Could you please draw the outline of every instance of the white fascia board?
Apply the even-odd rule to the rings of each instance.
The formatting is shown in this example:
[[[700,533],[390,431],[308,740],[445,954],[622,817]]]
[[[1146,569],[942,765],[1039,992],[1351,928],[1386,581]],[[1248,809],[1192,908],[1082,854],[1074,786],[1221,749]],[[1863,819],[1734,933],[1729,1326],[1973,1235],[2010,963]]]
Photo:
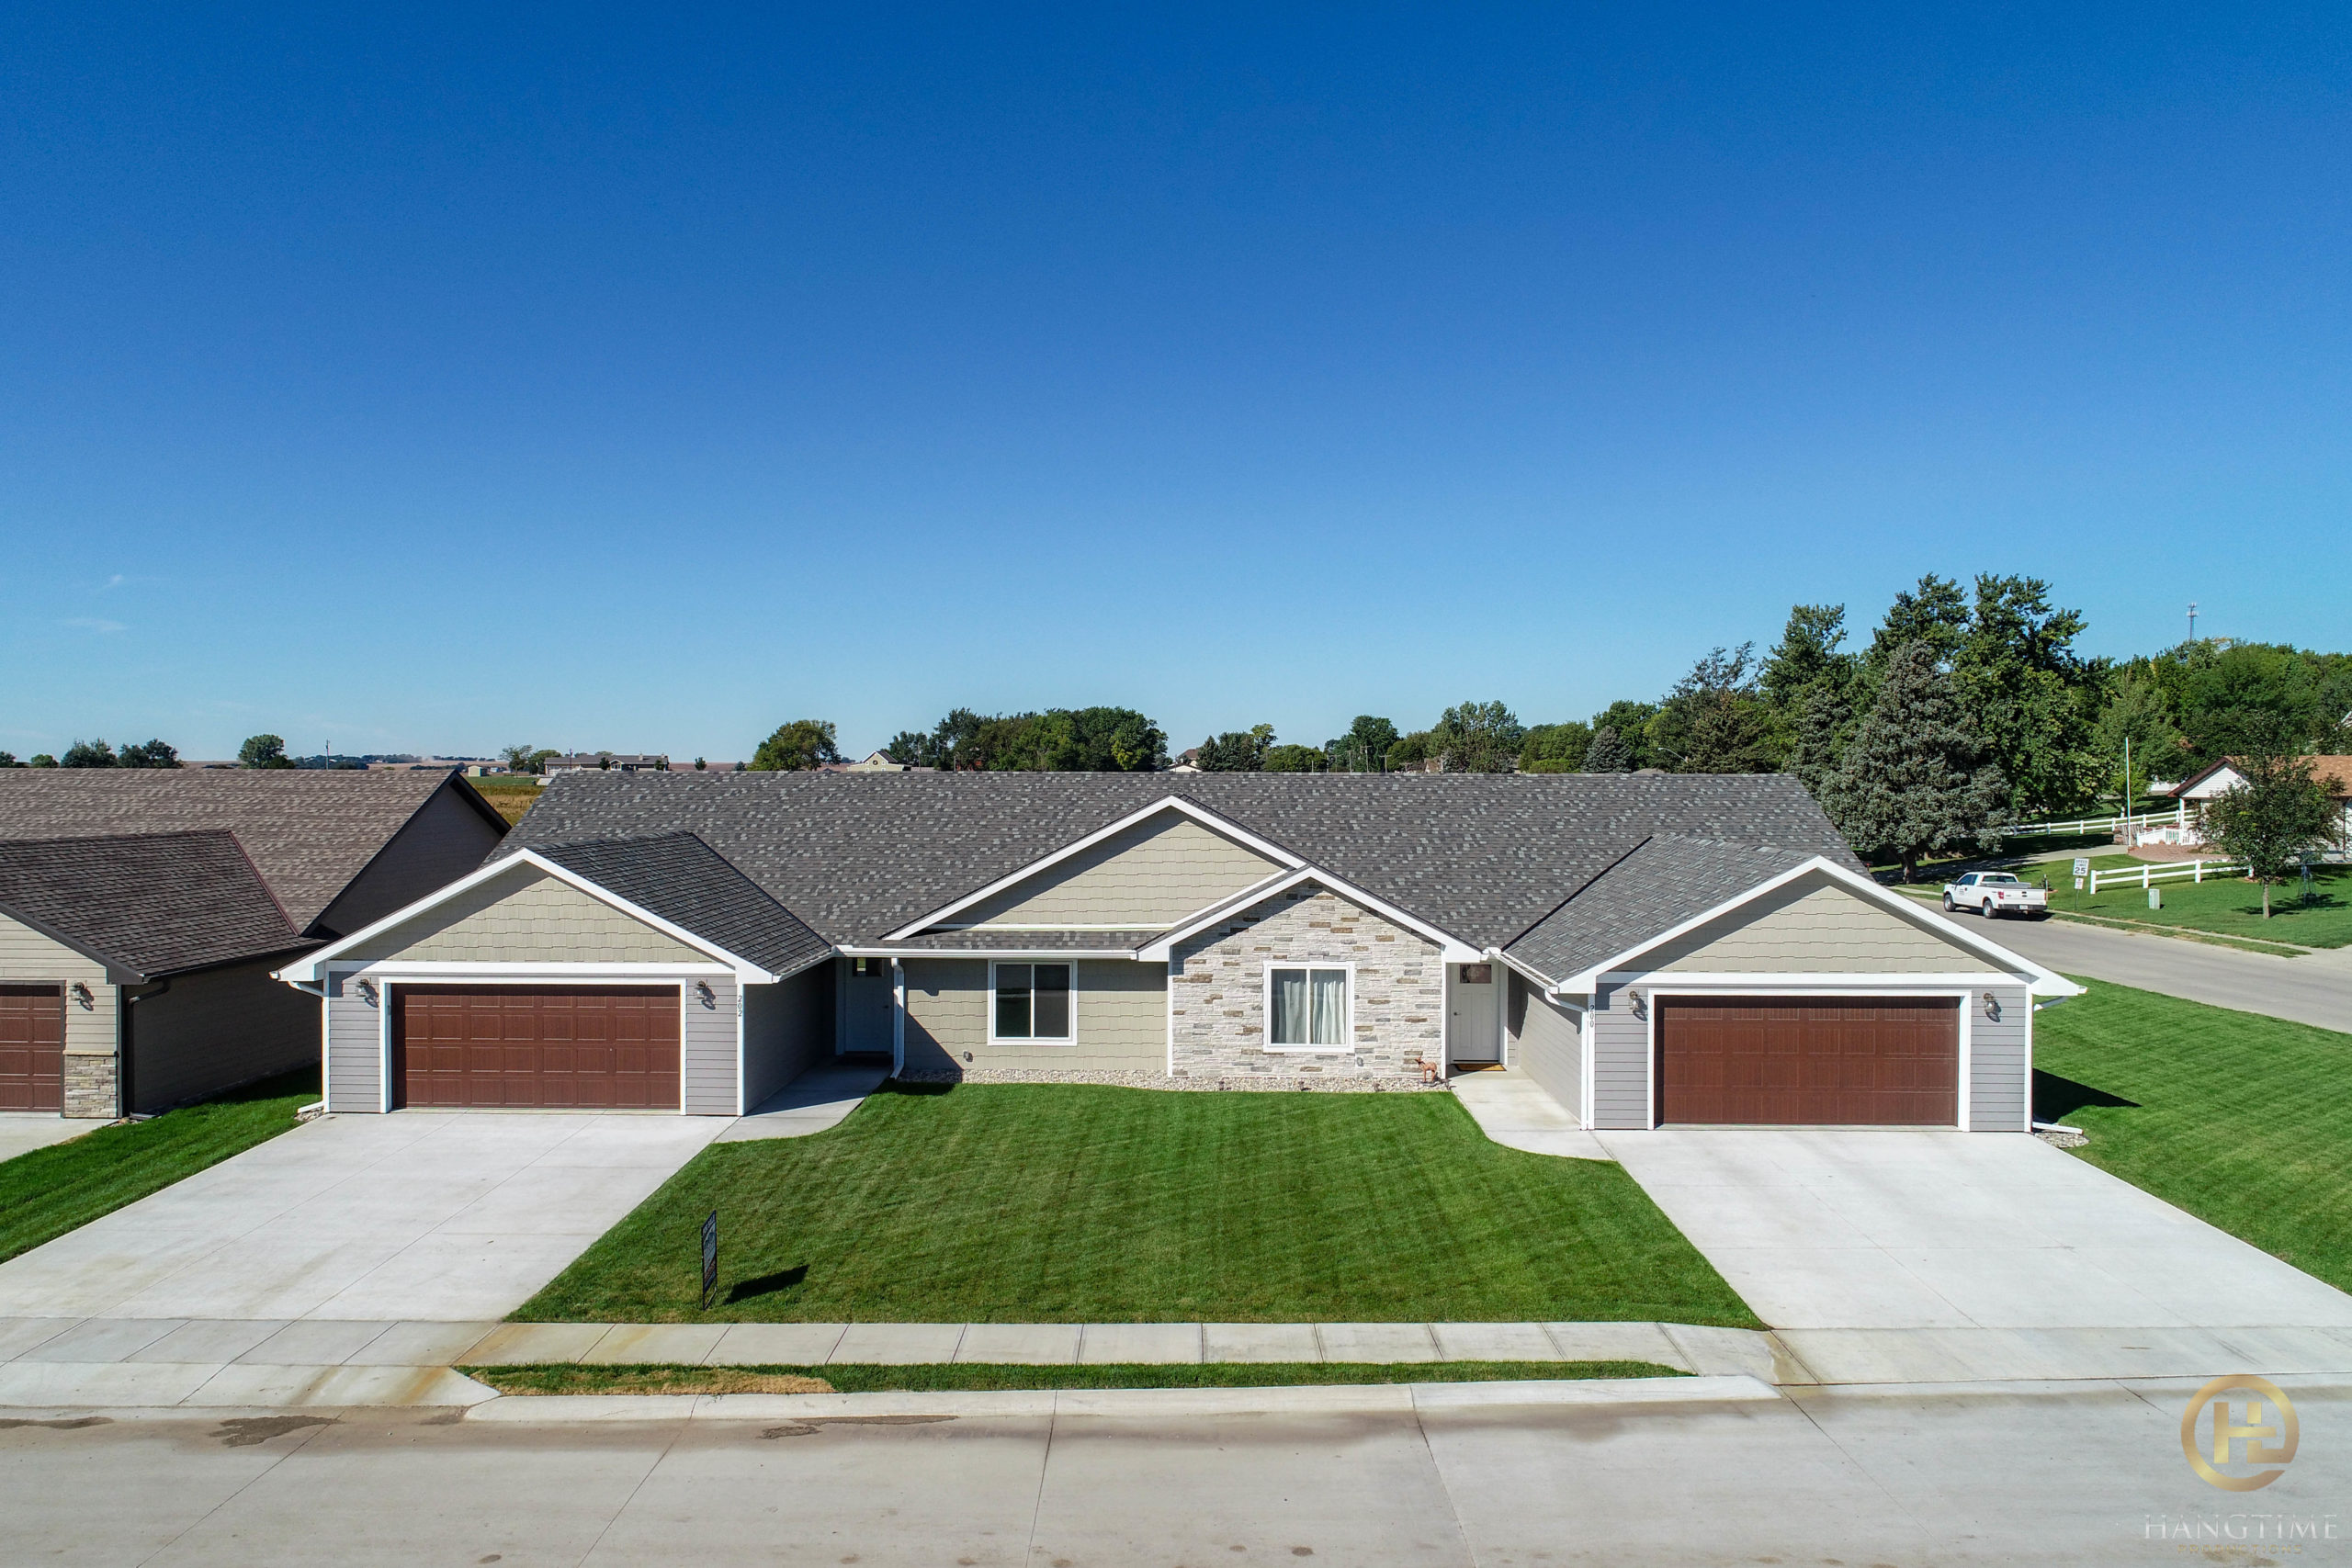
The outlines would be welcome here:
[[[524,978],[585,981],[612,979],[733,976],[738,973],[727,964],[676,962],[614,963],[567,963],[560,959],[527,961],[415,961],[394,959],[337,962],[329,965],[332,977],[346,979],[363,975],[370,978],[397,980],[406,978]]]
[[[1143,956],[1132,948],[1088,949],[1053,949],[930,948],[845,945],[837,950],[841,956],[899,959],[912,958],[1048,962],[1076,959],[1133,961]]]
[[[1909,898],[1817,854],[1769,879],[1560,982],[1558,990],[1589,994],[1603,977],[1623,973],[1631,960],[1816,871],[1867,899],[1911,919],[1931,919]],[[1937,933],[1975,951],[2001,967],[2030,977],[2030,993],[2038,996],[2073,996],[2082,994],[2083,987],[1973,931],[1944,921]],[[1890,984],[1900,980],[1901,976],[1889,976]]]
[[[275,973],[276,977],[292,984],[322,978],[326,965],[357,945],[377,937],[492,878],[522,865],[531,866],[715,959],[745,983],[771,982],[780,977],[763,966],[736,955],[526,848],[481,866],[469,874]]]
[[[1798,991],[1882,994],[1915,990],[1933,991],[1976,990],[2019,984],[2019,976],[1983,972],[1900,973],[1871,971],[1811,972],[1679,971],[1633,971],[1615,972],[1600,977],[1603,983],[1614,986],[1637,984],[1646,990],[1671,992],[1688,987],[1716,991],[1748,989],[1771,992]]]
[[[1150,962],[1170,959],[1174,946],[1238,909],[1278,895],[1310,880],[1442,947],[1444,963],[1477,963],[1487,961],[1487,953],[1310,864],[1301,863],[1293,871],[1215,907],[1170,930],[1136,953],[1137,957]]]
[[[1548,996],[1555,993],[1555,987],[1550,977],[1536,970],[1531,965],[1498,948],[1488,948],[1484,956],[1487,961],[1498,963],[1521,976]]]
[[[1253,835],[1227,820],[1182,797],[1170,795],[1161,798],[895,931],[885,933],[883,942],[904,940],[952,918],[956,914],[1037,874],[1161,812],[1174,810],[1283,865],[1295,867],[1305,863],[1295,852]]]

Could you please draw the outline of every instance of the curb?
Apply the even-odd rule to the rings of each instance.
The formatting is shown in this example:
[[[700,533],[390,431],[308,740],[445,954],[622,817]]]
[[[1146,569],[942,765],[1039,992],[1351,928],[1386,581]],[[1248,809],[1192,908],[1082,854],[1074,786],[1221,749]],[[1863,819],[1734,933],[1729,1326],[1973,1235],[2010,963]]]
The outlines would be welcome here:
[[[812,1421],[892,1423],[968,1418],[1193,1416],[1410,1414],[1498,1407],[1614,1408],[1775,1403],[1782,1397],[1772,1386],[1752,1376],[1736,1375],[1622,1380],[1555,1380],[1474,1383],[1333,1385],[1263,1388],[942,1392],[928,1393],[665,1395],[506,1395],[471,1406],[465,1420],[514,1424],[629,1421]]]

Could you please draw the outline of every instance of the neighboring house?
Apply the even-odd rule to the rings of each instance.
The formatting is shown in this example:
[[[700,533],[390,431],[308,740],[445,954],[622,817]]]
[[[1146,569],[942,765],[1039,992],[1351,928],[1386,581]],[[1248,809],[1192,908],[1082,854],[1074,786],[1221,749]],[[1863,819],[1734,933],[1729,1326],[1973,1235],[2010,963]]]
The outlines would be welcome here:
[[[1874,883],[1802,788],[1784,776],[1250,774],[602,775],[559,779],[491,862],[452,887],[283,968],[282,977],[328,998],[328,1102],[338,1112],[429,1105],[612,1105],[732,1115],[756,1106],[818,1058],[882,1053],[909,1078],[1103,1082],[1198,1089],[1408,1089],[1469,1066],[1509,1064],[1538,1078],[1589,1127],[1646,1127],[1661,1122],[1923,1124],[2016,1131],[2029,1126],[2033,998],[2076,994],[2067,980]]]
[[[614,772],[629,773],[667,771],[670,765],[668,757],[650,754],[620,754],[602,752],[551,757],[545,760],[541,767],[542,775],[550,778],[566,773],[581,772]]]
[[[2189,845],[2201,844],[2199,818],[2207,804],[2246,782],[2232,759],[2224,757],[2162,792],[2180,804],[2179,815],[2174,823],[2152,823],[2135,834],[2138,844],[2159,842]],[[2328,788],[2335,807],[2336,823],[2332,839],[2338,851],[2352,846],[2352,756],[2317,754],[2299,759],[2312,765],[2313,776]]]
[[[0,773],[0,1109],[106,1119],[158,1110],[316,1061],[322,1036],[321,1007],[271,979],[286,958],[371,923],[476,867],[505,831],[497,812],[453,774],[283,770],[218,772],[187,770],[16,770]]]

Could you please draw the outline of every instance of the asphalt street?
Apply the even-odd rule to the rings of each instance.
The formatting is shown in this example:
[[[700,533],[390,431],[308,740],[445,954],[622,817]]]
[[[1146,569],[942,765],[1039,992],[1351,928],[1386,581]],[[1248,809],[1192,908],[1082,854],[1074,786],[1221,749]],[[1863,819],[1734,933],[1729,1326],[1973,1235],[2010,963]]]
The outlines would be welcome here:
[[[2297,1529],[2296,1561],[2333,1561],[2352,1539],[2352,1385],[2286,1382],[2301,1426],[2299,1452],[2274,1484],[2256,1494],[2218,1491],[2195,1476],[2181,1451],[2180,1419],[2191,1383],[2103,1383],[1821,1394],[1734,1407],[1493,1408],[1403,1414],[1126,1419],[1056,1417],[812,1423],[628,1421],[541,1427],[468,1422],[427,1413],[0,1426],[0,1507],[13,1562],[111,1564],[730,1564],[1187,1565],[1318,1562],[1337,1564],[2125,1562],[2278,1560],[2249,1531]]]
[[[2021,954],[2069,975],[2101,979],[2229,1009],[2256,1012],[2338,1031],[2352,1032],[2352,950],[2333,950],[2288,958],[2163,936],[2143,935],[2064,920],[1984,919],[1976,916],[1954,914],[1942,917],[1983,934]]]

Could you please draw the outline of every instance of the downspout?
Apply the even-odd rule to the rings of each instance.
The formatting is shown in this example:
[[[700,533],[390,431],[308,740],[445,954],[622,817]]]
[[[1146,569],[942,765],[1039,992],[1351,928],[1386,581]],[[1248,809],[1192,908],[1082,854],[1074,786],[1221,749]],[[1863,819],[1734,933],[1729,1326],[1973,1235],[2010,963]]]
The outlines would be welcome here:
[[[889,1076],[896,1077],[906,1071],[906,964],[891,958],[889,968]]]

